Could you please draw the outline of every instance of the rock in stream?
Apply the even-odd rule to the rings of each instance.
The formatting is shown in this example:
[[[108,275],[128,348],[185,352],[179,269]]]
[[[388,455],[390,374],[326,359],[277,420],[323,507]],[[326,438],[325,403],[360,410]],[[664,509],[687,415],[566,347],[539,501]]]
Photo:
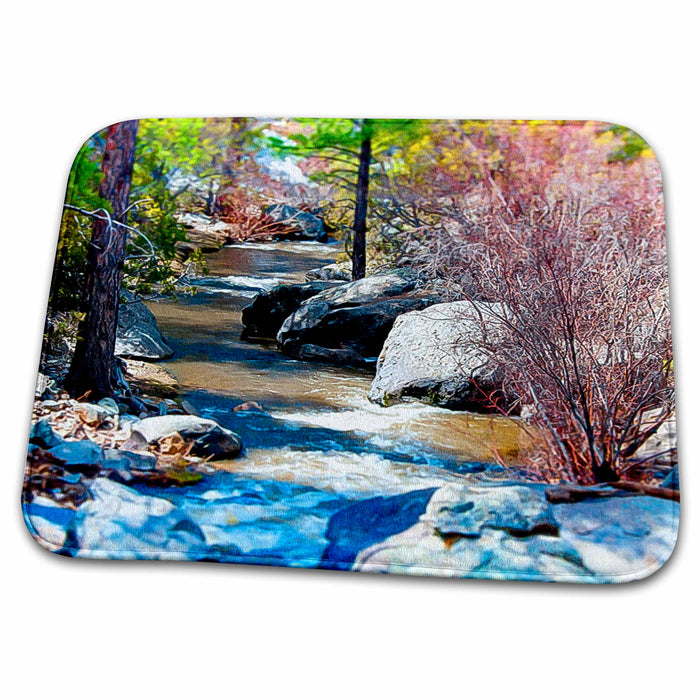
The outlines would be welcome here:
[[[425,309],[403,314],[395,322],[385,342],[377,363],[377,371],[369,395],[371,401],[384,405],[390,405],[404,399],[415,399],[450,409],[489,412],[507,408],[515,403],[515,398],[504,385],[501,377],[484,349],[483,334],[492,327],[491,334],[497,333],[490,315],[492,305],[460,301],[437,304]]]
[[[278,343],[283,352],[299,359],[316,360],[344,365],[363,366],[374,362],[396,318],[402,314],[430,306],[438,301],[434,296],[417,290],[417,277],[408,270],[400,270],[334,286],[304,301],[295,312],[284,321],[277,336]]]
[[[300,284],[279,285],[268,291],[264,291],[257,295],[251,304],[245,307],[242,312],[242,321],[244,328],[242,335],[242,339],[275,339],[283,323],[291,314],[295,312],[304,301],[334,286],[332,282],[324,281],[316,281]]]

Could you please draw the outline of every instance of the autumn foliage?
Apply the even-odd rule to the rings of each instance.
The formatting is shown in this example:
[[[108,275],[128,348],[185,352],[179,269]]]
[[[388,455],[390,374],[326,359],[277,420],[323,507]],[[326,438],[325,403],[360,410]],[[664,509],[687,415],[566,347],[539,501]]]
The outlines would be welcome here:
[[[451,293],[475,300],[501,301],[487,327],[498,326],[497,341],[484,341],[508,383],[521,398],[521,409],[531,416],[543,448],[534,456],[542,474],[586,483],[616,480],[639,468],[635,453],[674,411],[674,388],[661,177],[655,159],[645,154],[631,162],[614,157],[617,137],[602,124],[496,124],[446,130],[444,137],[450,148],[461,148],[469,156],[462,162],[438,164],[434,177],[435,192],[423,201],[427,216],[437,216],[439,224],[416,229],[427,244],[413,262],[429,276],[443,279]]]

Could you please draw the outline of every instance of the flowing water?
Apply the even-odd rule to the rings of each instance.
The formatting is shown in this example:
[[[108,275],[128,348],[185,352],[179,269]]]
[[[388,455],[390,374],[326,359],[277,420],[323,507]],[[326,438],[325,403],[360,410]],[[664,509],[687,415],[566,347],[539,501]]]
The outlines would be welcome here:
[[[208,544],[224,551],[246,553],[250,556],[275,557],[306,566],[317,565],[328,543],[324,538],[331,515],[354,503],[366,501],[373,513],[386,511],[383,525],[374,520],[373,533],[401,531],[414,521],[435,487],[473,475],[501,479],[512,471],[493,464],[494,449],[505,464],[516,464],[523,445],[523,432],[509,420],[444,410],[418,403],[404,403],[385,409],[366,400],[373,376],[370,371],[307,363],[288,358],[269,345],[241,341],[241,312],[257,293],[282,283],[303,281],[306,270],[334,261],[338,250],[334,244],[280,242],[231,245],[208,257],[209,274],[193,281],[197,294],[149,304],[175,355],[166,365],[183,386],[183,395],[202,416],[212,418],[241,436],[246,450],[239,459],[216,463],[219,471],[196,487],[162,493],[182,507],[203,530]],[[345,524],[358,535],[347,556],[369,543],[373,536],[358,524]],[[264,411],[232,411],[247,400],[259,403]]]

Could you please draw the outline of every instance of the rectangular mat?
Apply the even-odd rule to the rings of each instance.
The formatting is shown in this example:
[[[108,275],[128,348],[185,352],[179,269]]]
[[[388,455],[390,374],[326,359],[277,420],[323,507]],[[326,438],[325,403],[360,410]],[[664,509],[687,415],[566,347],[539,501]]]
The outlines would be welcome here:
[[[667,562],[677,538],[679,503],[674,383],[662,185],[659,164],[647,143],[629,128],[600,122],[377,119],[216,118],[135,120],[112,125],[88,138],[70,170],[48,307],[22,498],[25,521],[35,540],[51,552],[82,558],[198,560],[453,577],[605,583],[643,579]]]

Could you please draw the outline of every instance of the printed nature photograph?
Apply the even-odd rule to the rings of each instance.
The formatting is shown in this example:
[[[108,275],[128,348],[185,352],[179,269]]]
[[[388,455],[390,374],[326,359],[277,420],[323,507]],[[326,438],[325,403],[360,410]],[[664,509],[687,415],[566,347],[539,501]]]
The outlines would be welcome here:
[[[591,121],[504,121],[295,118],[138,119],[112,125],[88,138],[71,167],[59,231],[27,455],[22,501],[26,527],[44,548],[65,556],[104,559],[167,559],[470,578],[606,583],[644,579],[668,561],[676,541],[679,513],[674,376],[662,177],[655,155],[640,135],[623,126]]]

